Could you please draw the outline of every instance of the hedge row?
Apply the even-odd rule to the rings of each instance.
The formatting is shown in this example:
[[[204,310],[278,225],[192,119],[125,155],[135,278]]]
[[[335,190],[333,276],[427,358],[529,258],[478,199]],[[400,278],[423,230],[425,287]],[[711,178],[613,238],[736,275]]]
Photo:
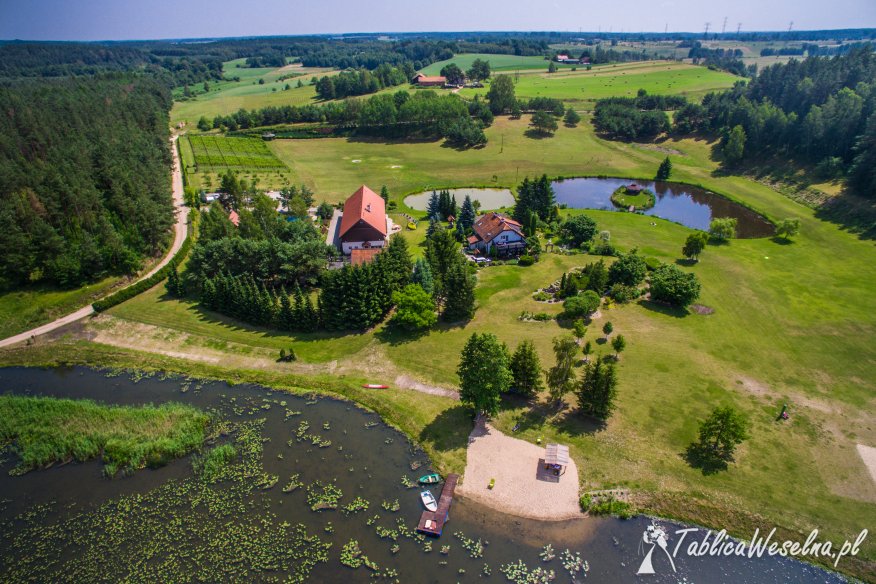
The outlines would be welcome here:
[[[199,217],[199,212],[189,210],[189,234],[174,258],[170,262],[148,278],[139,281],[108,296],[92,304],[93,309],[97,312],[103,312],[151,288],[166,278],[173,265],[179,265],[186,257],[191,249],[196,231],[196,223]]]

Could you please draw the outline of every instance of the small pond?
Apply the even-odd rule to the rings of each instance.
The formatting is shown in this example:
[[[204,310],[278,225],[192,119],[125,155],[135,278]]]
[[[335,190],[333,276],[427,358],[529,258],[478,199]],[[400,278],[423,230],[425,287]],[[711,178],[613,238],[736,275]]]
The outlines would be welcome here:
[[[654,206],[643,214],[670,220],[694,229],[707,230],[713,218],[731,217],[737,219],[737,237],[742,238],[768,237],[774,234],[774,226],[759,214],[724,197],[694,186],[668,182],[638,181],[616,178],[576,178],[552,182],[557,202],[571,208],[588,209],[617,210],[609,198],[617,188],[634,182],[652,191],[657,199]]]
[[[461,206],[466,195],[470,196],[473,202],[476,200],[481,202],[481,211],[498,209],[504,207],[510,207],[514,205],[515,201],[514,197],[509,189],[456,188],[458,189],[441,189],[437,190],[448,190],[452,197],[455,197],[457,204]],[[426,211],[429,200],[433,191],[432,190],[418,194],[409,196],[404,199],[404,204],[415,210],[422,211]]]
[[[102,372],[84,368],[44,369],[0,368],[0,393],[78,398],[121,404],[184,402],[214,413],[224,424],[218,443],[232,442],[240,448],[229,479],[210,484],[193,473],[191,456],[113,480],[102,477],[100,462],[72,463],[10,477],[16,456],[7,449],[0,458],[0,582],[176,581],[280,582],[292,575],[311,582],[507,582],[500,568],[521,561],[530,569],[554,570],[557,582],[584,582],[582,573],[572,579],[560,560],[565,549],[589,562],[588,582],[641,583],[635,572],[643,560],[641,537],[651,519],[593,518],[547,523],[506,516],[460,498],[455,502],[442,538],[428,541],[413,534],[421,509],[417,490],[403,484],[431,471],[427,457],[401,434],[384,424],[377,415],[363,411],[349,403],[316,396],[298,397],[256,386]],[[646,578],[651,583],[845,583],[839,575],[786,558],[749,559],[676,557],[676,573],[659,547],[652,558],[656,574]],[[341,508],[359,497],[368,502],[367,511],[312,510],[307,497],[316,480],[342,490]],[[374,565],[354,569],[341,564],[342,549],[353,538]],[[324,562],[308,565],[306,547],[331,544]],[[552,545],[557,557],[544,562],[539,554],[547,543]],[[284,557],[284,549],[306,549],[292,561]],[[301,487],[283,492],[296,475]],[[662,522],[675,540],[676,523]]]

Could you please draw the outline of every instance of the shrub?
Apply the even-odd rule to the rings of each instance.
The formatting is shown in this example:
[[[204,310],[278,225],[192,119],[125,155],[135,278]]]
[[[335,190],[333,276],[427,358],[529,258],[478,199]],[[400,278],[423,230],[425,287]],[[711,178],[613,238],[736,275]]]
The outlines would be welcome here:
[[[698,298],[701,286],[695,274],[685,272],[673,265],[664,265],[654,271],[651,277],[651,299],[664,302],[681,307],[687,307]]]
[[[609,268],[609,282],[613,284],[619,283],[629,286],[635,286],[639,284],[644,280],[647,270],[645,262],[642,257],[638,255],[635,249],[629,253],[621,255],[619,259]]]
[[[545,302],[551,300],[552,296],[546,292],[542,291],[538,291],[533,295],[533,299],[537,301]]]
[[[532,256],[526,255],[522,255],[518,260],[518,265],[523,266],[532,266],[535,261],[535,260]]]
[[[634,300],[640,296],[640,291],[637,287],[620,284],[615,284],[610,289],[608,295],[617,302],[622,303],[626,303]]]
[[[590,253],[594,255],[607,256],[617,256],[618,252],[616,248],[610,243],[606,241],[596,241],[591,244],[590,249]]]

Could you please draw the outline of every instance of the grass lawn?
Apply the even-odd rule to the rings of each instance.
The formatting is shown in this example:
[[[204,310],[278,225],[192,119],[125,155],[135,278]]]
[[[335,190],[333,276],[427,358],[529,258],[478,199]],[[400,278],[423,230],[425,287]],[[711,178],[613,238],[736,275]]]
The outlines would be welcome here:
[[[550,62],[541,56],[523,56],[498,54],[465,53],[456,55],[449,59],[433,63],[422,69],[421,72],[427,75],[439,75],[442,68],[449,64],[454,63],[464,71],[469,70],[475,59],[489,61],[492,72],[506,72],[540,70],[547,71]],[[561,69],[570,69],[574,66],[556,63],[557,67]]]
[[[545,72],[535,72],[521,73],[515,84],[515,94],[520,98],[549,97],[571,102],[575,105],[591,106],[595,100],[607,97],[635,97],[639,89],[644,89],[651,94],[680,94],[697,101],[708,92],[731,87],[739,78],[726,72],[709,70],[705,67],[676,62],[650,61],[597,66],[588,71],[580,68],[576,71],[562,70],[552,74]],[[483,95],[490,90],[488,86],[477,89],[464,89],[459,93],[464,96]]]
[[[181,88],[174,91],[176,101],[171,112],[171,120],[174,125],[183,121],[193,128],[202,115],[211,120],[217,115],[225,115],[233,113],[241,109],[256,109],[269,106],[300,105],[313,102],[316,96],[315,88],[309,84],[311,76],[323,76],[331,69],[323,68],[307,68],[297,64],[291,64],[281,68],[248,68],[244,66],[245,58],[224,63],[223,70],[226,80],[210,84],[210,91],[206,93],[197,93],[193,98],[183,101]],[[304,82],[304,87],[296,87],[299,80]],[[240,77],[240,81],[232,81],[232,77]],[[263,79],[266,83],[258,84],[259,79]],[[290,84],[290,89],[285,89],[286,84]],[[199,85],[192,89],[201,90]]]
[[[46,323],[79,309],[103,295],[122,279],[118,277],[108,277],[96,283],[70,290],[62,290],[47,288],[34,288],[0,293],[0,338],[6,338]]]

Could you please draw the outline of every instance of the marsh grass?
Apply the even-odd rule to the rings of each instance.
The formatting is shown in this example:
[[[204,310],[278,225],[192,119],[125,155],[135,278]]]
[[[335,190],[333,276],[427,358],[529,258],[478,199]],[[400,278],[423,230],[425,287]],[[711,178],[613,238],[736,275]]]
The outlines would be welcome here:
[[[175,403],[134,407],[103,405],[92,401],[4,395],[0,397],[0,440],[11,443],[20,460],[13,472],[20,474],[58,462],[84,461],[99,457],[104,461],[106,475],[113,476],[119,472],[127,473],[146,466],[158,466],[193,451],[204,441],[210,419],[208,415],[191,406]]]

